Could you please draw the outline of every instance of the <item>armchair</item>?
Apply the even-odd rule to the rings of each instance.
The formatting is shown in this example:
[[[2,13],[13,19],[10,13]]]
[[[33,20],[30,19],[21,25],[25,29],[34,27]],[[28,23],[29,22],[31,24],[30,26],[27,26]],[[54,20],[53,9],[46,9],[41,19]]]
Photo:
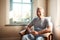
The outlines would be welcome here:
[[[53,36],[52,29],[52,24],[50,20],[50,17],[46,17],[48,20],[50,24],[51,28],[51,32],[49,33],[45,33],[44,36],[45,36],[44,39],[47,40],[53,40]],[[25,30],[23,30],[19,32],[20,36],[20,40],[22,40],[22,36],[29,33],[28,32],[25,28]]]
[[[53,40],[53,34],[51,33],[47,33],[43,35],[45,36],[44,39],[47,40]],[[23,30],[19,33],[20,35],[20,40],[22,40],[22,36],[29,33],[27,31],[26,29],[24,30]]]

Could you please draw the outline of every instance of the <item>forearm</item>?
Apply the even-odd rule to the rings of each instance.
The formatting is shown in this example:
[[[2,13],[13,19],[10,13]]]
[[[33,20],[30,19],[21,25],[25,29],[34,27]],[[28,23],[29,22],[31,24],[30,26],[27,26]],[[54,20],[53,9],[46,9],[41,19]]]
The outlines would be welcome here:
[[[29,33],[33,34],[34,36],[38,34],[38,32],[33,30],[32,29],[28,27],[27,29]]]
[[[30,33],[31,32],[31,28],[27,27],[27,31]]]
[[[44,29],[44,30],[39,31],[39,34],[42,34],[48,33],[52,32],[48,29]]]

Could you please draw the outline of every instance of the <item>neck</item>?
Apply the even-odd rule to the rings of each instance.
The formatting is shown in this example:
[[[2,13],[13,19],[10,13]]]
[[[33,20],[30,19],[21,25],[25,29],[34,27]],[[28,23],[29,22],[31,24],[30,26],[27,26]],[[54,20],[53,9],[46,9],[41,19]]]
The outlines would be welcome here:
[[[43,18],[45,16],[41,16],[38,18]]]

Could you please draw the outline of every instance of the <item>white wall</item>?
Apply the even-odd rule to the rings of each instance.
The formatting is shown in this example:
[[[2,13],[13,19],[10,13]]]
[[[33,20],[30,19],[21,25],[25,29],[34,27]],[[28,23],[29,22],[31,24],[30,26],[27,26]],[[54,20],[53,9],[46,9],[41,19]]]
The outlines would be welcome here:
[[[48,16],[51,16],[52,17],[52,21],[55,23],[57,15],[57,0],[48,0]]]
[[[60,0],[48,0],[48,16],[51,16],[52,17],[52,21],[54,25],[54,29],[55,35],[58,40],[60,40],[60,26],[59,28],[60,22],[59,24],[60,20]]]
[[[44,8],[45,12],[46,10],[46,0],[33,0],[33,17],[36,17],[36,11],[37,7],[41,7]]]
[[[56,25],[55,29],[57,37],[58,37],[58,40],[60,40],[60,0],[57,0],[57,14]]]
[[[57,21],[59,27],[60,25],[60,0],[57,0]]]
[[[60,14],[60,7],[59,9],[60,5],[60,0],[48,0],[48,16],[51,16],[52,18],[52,20],[56,27],[59,23],[59,22],[60,16],[59,18]]]
[[[6,13],[6,0],[0,0],[0,26],[4,25],[6,20],[5,21]]]

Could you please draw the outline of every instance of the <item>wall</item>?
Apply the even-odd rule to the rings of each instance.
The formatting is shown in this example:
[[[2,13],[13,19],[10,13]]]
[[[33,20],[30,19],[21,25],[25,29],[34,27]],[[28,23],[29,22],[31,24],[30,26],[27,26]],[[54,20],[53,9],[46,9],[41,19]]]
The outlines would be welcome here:
[[[57,16],[56,17],[57,13],[57,0],[48,0],[48,16],[51,16],[52,18],[52,20],[55,24],[55,20]]]
[[[41,7],[46,11],[46,0],[33,0],[33,18],[36,17],[36,11],[37,7]],[[45,13],[46,13],[47,12],[45,12]]]
[[[58,40],[60,40],[60,0],[57,0],[57,17],[56,21],[57,19],[56,24],[57,22],[55,29],[57,37]]]
[[[5,26],[6,24],[6,17],[8,17],[8,13],[9,11],[8,10],[9,6],[8,8],[9,4],[8,6],[8,0],[0,0],[0,40],[2,39],[5,40],[5,39],[8,40],[12,38],[14,38],[14,40],[17,40],[15,38],[19,37],[19,34],[20,30],[23,30],[21,29],[25,27],[23,26]],[[37,4],[37,0],[34,0],[33,1],[33,14],[32,14],[34,18],[36,16],[36,12]],[[47,1],[43,0],[38,0],[39,2],[38,5],[39,5],[45,9],[45,2]]]
[[[0,0],[0,20],[2,20],[0,21],[0,25],[3,25],[5,23],[4,17],[5,17],[6,14],[6,10],[5,9],[6,9],[6,3],[5,3],[5,0]],[[1,21],[3,21],[1,22]],[[4,4],[5,4],[5,5]],[[4,14],[3,14],[4,13]],[[2,16],[3,15],[3,16]]]
[[[51,16],[52,17],[52,21],[54,25],[54,33],[57,39],[58,40],[60,40],[60,36],[59,33],[60,35],[60,31],[59,28],[60,30],[59,23],[60,15],[59,17],[60,13],[60,7],[59,9],[60,5],[60,0],[48,0],[48,16]]]

